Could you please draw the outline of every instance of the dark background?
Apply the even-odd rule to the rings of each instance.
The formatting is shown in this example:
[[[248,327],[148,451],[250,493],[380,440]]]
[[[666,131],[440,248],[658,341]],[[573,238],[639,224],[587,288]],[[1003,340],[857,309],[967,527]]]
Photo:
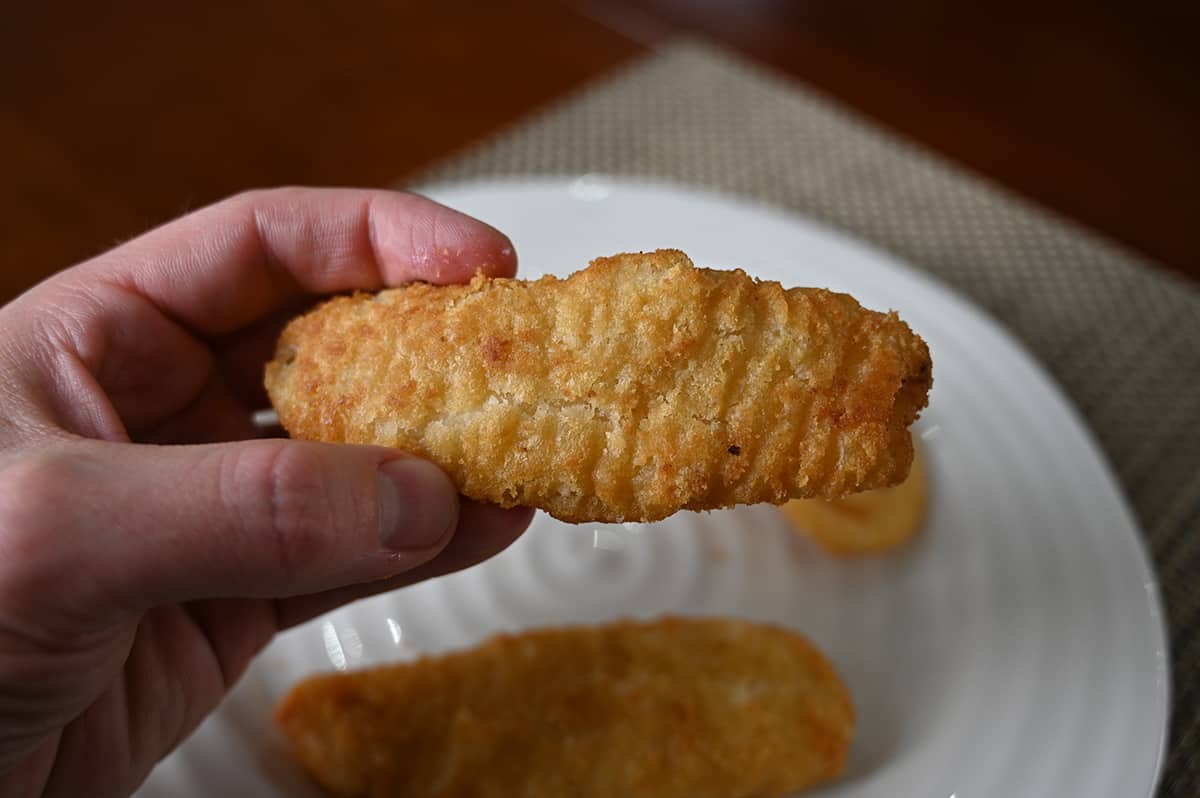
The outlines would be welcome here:
[[[515,2],[385,2],[300,3],[269,0],[183,4],[133,0],[108,4],[48,2],[10,4],[0,29],[0,208],[0,302],[48,274],[186,210],[247,187],[289,183],[384,186],[482,137],[678,33],[701,34],[820,89],[877,121],[1178,271],[1200,278],[1200,48],[1196,44],[1200,5],[1070,0],[1056,3],[866,0],[519,0]]]

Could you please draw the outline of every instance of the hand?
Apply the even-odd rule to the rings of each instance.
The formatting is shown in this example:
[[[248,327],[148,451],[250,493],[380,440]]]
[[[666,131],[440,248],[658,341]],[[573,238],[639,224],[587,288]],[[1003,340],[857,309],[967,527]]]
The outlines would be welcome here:
[[[245,194],[192,214],[49,279],[0,311],[0,795],[126,796],[213,708],[274,633],[351,600],[460,569],[502,550],[525,528],[531,515],[463,501],[437,467],[392,449],[257,439],[249,413],[266,405],[261,372],[282,322],[321,294],[422,280],[438,283],[465,281],[477,270],[511,276],[516,262],[509,239],[484,224],[417,196],[381,191],[289,189]]]

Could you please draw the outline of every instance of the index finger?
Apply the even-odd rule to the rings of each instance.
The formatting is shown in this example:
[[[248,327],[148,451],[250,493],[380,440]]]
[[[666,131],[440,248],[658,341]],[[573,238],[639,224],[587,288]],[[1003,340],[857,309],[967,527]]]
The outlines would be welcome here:
[[[220,336],[236,331],[303,295],[324,294],[355,289],[371,290],[416,280],[442,284],[466,281],[478,271],[490,276],[513,276],[517,261],[511,240],[493,227],[423,197],[409,193],[379,190],[287,188],[243,193],[166,224],[80,266],[75,273],[118,285],[147,297],[166,314],[202,336]]]

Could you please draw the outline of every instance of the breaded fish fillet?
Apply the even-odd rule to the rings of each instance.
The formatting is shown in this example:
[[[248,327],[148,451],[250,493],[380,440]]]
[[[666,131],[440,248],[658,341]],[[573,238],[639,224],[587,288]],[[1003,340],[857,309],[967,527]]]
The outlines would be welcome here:
[[[848,692],[827,660],[801,636],[783,629],[735,620],[665,619],[649,623],[621,622],[602,627],[551,629],[495,638],[472,650],[408,664],[312,678],[296,686],[278,706],[276,718],[306,770],[333,795],[345,798],[464,798],[652,796],[656,798],[717,798],[784,795],[835,776],[843,766],[853,727],[853,710]]]
[[[801,497],[835,497],[903,481],[913,456],[909,427],[926,403],[932,372],[927,346],[896,315],[868,311],[847,295],[753,280],[743,272],[697,269],[681,251],[664,250],[602,258],[563,281],[549,276],[536,281],[476,278],[468,285],[438,287],[422,284],[332,300],[287,326],[266,372],[266,386],[283,425],[294,437],[400,447],[441,465],[467,497],[508,506],[536,506],[565,521],[653,521],[683,508],[700,510]]]

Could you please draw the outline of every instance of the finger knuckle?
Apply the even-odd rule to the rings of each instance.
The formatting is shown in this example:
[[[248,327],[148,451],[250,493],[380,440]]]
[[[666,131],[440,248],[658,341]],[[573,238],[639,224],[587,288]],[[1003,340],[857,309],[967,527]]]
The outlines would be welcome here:
[[[70,493],[72,466],[66,454],[52,451],[23,457],[0,468],[0,579],[11,585],[14,576],[20,575],[23,583],[38,581],[39,575],[44,576],[61,570],[63,547],[59,528],[72,505]]]
[[[279,187],[248,189],[240,192],[232,196],[226,201],[236,207],[252,209],[256,211],[280,206],[285,208],[295,202],[304,189],[294,186],[277,186]]]
[[[241,191],[231,196],[227,201],[235,205],[254,207],[261,205],[279,191],[279,189],[273,188],[255,188]]]
[[[259,475],[257,479],[247,480],[242,475],[243,484],[254,485],[253,495],[248,503],[250,510],[250,534],[264,535],[278,566],[284,573],[299,574],[333,554],[339,516],[329,474],[319,453],[309,445],[268,445],[252,456],[255,461],[250,465]]]
[[[46,526],[48,521],[54,517],[61,506],[63,483],[67,475],[67,468],[58,454],[38,454],[22,458],[0,469],[0,532],[9,539],[32,530],[36,531]]]

